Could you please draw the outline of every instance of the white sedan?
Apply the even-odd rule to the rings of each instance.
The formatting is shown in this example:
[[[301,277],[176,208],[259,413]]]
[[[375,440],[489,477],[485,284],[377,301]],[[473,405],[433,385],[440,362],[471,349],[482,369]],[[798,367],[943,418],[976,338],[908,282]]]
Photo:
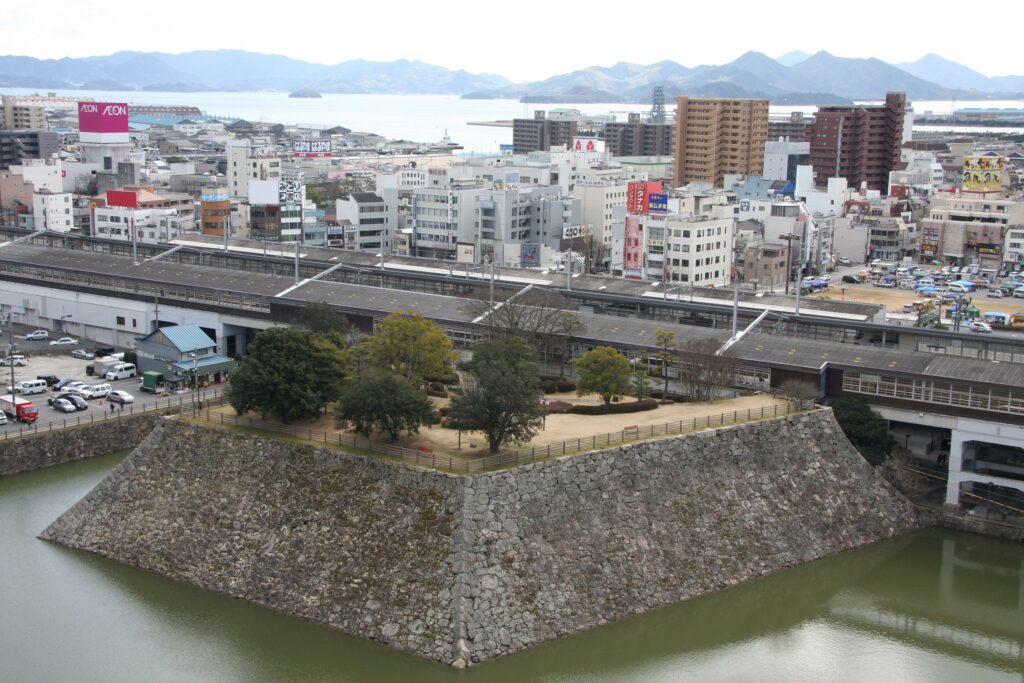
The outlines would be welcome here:
[[[134,402],[134,396],[127,392],[122,390],[113,390],[107,396],[107,400],[114,403],[129,404]]]
[[[36,330],[25,335],[25,340],[45,340],[49,339],[49,335],[48,331],[44,330]]]
[[[52,346],[77,345],[79,342],[79,340],[68,337],[63,337],[56,340],[51,341],[48,343]]]

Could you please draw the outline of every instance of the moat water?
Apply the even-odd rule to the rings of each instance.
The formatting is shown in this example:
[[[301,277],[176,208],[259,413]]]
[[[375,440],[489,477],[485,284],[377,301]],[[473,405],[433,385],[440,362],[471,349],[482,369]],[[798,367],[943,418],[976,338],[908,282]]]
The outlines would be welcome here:
[[[34,536],[96,484],[124,456],[112,455],[0,480],[0,681],[10,682],[367,681],[551,682],[766,681],[1024,681],[1024,546],[954,532],[931,530],[839,555],[722,592],[582,634],[460,672],[248,604],[37,540]]]

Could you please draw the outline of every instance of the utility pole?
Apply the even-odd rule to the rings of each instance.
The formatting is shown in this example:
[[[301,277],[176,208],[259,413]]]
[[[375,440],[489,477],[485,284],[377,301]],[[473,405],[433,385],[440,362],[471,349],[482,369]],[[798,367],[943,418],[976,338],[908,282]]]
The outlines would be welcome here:
[[[800,236],[790,233],[788,234],[780,235],[779,239],[785,240],[787,244],[786,273],[785,294],[788,295],[789,291],[789,284],[792,277],[792,261],[791,257],[792,253],[792,241],[800,239]]]

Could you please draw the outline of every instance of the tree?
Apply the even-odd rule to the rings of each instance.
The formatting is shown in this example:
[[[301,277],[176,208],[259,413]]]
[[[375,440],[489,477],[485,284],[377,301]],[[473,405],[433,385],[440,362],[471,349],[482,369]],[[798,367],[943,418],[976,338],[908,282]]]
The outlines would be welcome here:
[[[546,290],[533,290],[513,293],[492,309],[488,300],[478,300],[474,305],[474,311],[482,318],[481,322],[491,327],[495,335],[512,336],[520,336],[535,344],[543,343],[550,336],[557,333],[563,322],[563,315],[568,313],[568,303],[563,294]]]
[[[239,415],[249,411],[257,411],[265,418],[272,414],[285,422],[316,416],[325,405],[337,398],[346,375],[347,363],[345,351],[326,340],[319,339],[308,330],[282,327],[269,329],[260,333],[249,347],[248,352],[230,377],[229,401]]]
[[[530,440],[543,425],[544,411],[540,401],[543,395],[536,372],[535,349],[519,337],[484,340],[476,346],[463,393],[452,401],[449,412],[449,423],[456,428],[483,432],[488,441],[490,453],[496,453],[502,445],[511,442],[519,443]]]
[[[346,316],[332,308],[326,302],[313,302],[302,307],[298,323],[315,334],[337,334],[344,338],[349,332],[351,326]]]
[[[691,338],[682,344],[679,349],[680,381],[688,397],[695,401],[711,401],[720,398],[722,389],[731,385],[735,379],[736,363],[735,357],[728,353],[717,354],[721,342],[712,338]]]
[[[403,433],[416,434],[420,426],[429,422],[434,412],[433,406],[429,399],[411,382],[393,373],[371,373],[357,378],[345,386],[340,393],[336,416],[339,422],[351,423],[358,434],[368,437],[375,431],[384,434],[389,441],[394,441]]]
[[[570,343],[573,337],[586,329],[586,326],[576,313],[569,311],[562,311],[555,320],[553,334],[560,342],[559,372],[559,379],[564,378],[565,365],[570,356]]]
[[[782,394],[803,404],[807,404],[819,398],[820,392],[819,386],[810,380],[804,380],[792,378],[784,381],[779,385],[778,389]]]
[[[831,405],[835,417],[852,445],[873,465],[878,465],[888,458],[895,444],[894,438],[889,434],[887,421],[872,410],[862,399],[853,397],[842,397],[831,400]]]
[[[631,367],[632,371],[630,381],[633,395],[640,400],[645,399],[650,388],[649,381],[649,366],[645,358],[636,358],[631,361]]]
[[[669,366],[674,354],[674,349],[677,343],[675,333],[669,330],[658,328],[655,335],[656,343],[660,350],[654,355],[662,361],[662,370],[664,381],[662,399],[668,399]]]
[[[598,347],[581,355],[574,364],[579,378],[577,386],[577,395],[596,393],[600,395],[605,405],[609,405],[613,396],[626,393],[629,389],[632,368],[626,356],[611,347]]]
[[[385,318],[366,342],[368,354],[379,368],[397,373],[409,381],[420,383],[427,377],[440,377],[452,374],[455,357],[450,340],[440,328],[428,319],[411,311],[396,311]]]

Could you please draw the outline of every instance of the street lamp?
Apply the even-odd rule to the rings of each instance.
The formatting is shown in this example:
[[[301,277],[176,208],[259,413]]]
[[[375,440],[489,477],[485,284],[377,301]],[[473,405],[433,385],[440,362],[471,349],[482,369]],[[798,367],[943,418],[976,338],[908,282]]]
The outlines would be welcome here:
[[[193,401],[194,405],[198,397],[198,387],[197,364],[197,355],[194,351],[189,353],[192,361],[193,381],[193,394],[194,392]]]
[[[11,389],[10,394],[12,402],[14,402],[15,390],[15,364],[13,359],[14,353],[13,331],[14,325],[14,316],[17,314],[12,311],[8,316],[9,334],[9,346],[8,359],[10,363],[11,373]]]
[[[792,241],[801,239],[799,235],[790,233],[788,234],[780,235],[779,239],[785,240],[787,244],[786,273],[785,294],[788,295],[789,291],[789,284],[792,277],[792,261],[791,257],[792,251]]]

